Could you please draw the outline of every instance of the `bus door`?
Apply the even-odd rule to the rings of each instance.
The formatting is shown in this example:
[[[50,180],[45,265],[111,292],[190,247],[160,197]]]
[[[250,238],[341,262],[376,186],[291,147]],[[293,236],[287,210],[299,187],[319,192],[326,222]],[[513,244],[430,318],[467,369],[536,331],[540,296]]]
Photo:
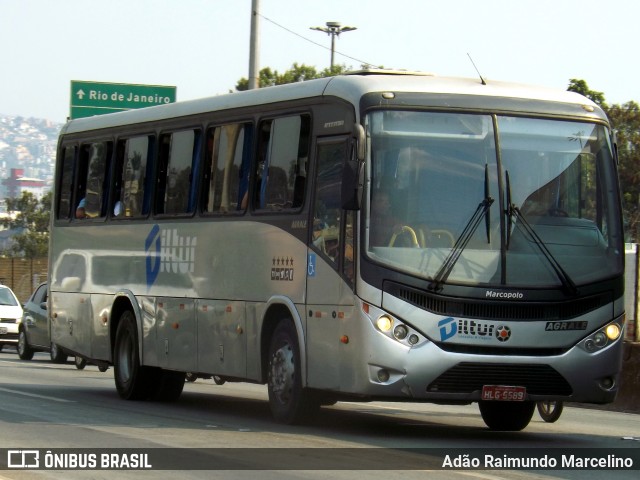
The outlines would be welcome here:
[[[348,221],[345,211],[341,209],[341,191],[343,166],[350,144],[348,135],[321,139],[317,143],[314,191],[311,212],[312,231],[308,249],[307,272],[307,372],[308,386],[315,388],[340,389],[340,369],[341,345],[340,340],[341,324],[350,316],[353,309],[353,297],[348,272],[350,260],[348,250],[349,243],[352,253],[353,241],[353,224]]]

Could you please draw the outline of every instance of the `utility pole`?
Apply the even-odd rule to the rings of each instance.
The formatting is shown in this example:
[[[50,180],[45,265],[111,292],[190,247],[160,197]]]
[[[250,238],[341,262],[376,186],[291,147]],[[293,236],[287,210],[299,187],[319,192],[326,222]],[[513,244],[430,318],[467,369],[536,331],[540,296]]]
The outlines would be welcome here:
[[[251,89],[255,89],[259,88],[259,7],[260,0],[252,0],[251,24],[250,39],[249,69],[248,88]]]
[[[331,36],[331,61],[330,65],[332,71],[334,66],[335,42],[335,38],[344,32],[356,30],[356,27],[345,26],[343,27],[340,22],[326,22],[326,27],[310,27],[310,29],[320,31],[326,33]]]

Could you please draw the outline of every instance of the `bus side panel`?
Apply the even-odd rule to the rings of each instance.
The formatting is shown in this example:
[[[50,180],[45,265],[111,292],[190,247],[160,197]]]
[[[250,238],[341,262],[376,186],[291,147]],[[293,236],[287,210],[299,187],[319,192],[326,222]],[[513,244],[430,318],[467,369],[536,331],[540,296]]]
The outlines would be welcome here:
[[[244,303],[236,301],[226,301],[200,300],[196,311],[197,325],[198,359],[198,372],[222,375],[243,378],[247,375],[247,332],[244,308]]]
[[[92,312],[89,294],[52,291],[51,296],[52,311],[51,316],[51,342],[72,353],[77,353],[90,357]]]
[[[176,298],[166,297],[158,300],[157,317],[157,353],[160,366],[168,369],[189,372],[197,371],[196,323],[195,321],[194,300],[186,298]]]
[[[113,295],[107,295],[91,294],[91,300],[92,312],[91,321],[91,333],[90,352],[81,351],[79,352],[93,359],[111,361],[111,356],[108,318],[113,299]]]

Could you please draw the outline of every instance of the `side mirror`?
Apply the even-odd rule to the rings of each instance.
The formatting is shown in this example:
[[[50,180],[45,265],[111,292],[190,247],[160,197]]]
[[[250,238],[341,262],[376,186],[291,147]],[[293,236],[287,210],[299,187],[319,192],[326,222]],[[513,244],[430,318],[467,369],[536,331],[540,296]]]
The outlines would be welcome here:
[[[350,156],[346,158],[343,167],[343,171],[341,195],[341,205],[344,210],[360,210],[363,187],[364,162],[366,149],[366,142],[364,128],[357,123],[355,127],[356,133],[356,138],[352,141]]]

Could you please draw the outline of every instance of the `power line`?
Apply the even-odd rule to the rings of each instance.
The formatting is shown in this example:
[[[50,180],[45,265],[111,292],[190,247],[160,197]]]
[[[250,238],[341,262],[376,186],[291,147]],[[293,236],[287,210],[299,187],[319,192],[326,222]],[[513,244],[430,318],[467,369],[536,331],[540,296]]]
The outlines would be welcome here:
[[[282,29],[306,41],[327,50],[331,50],[330,48],[293,31],[285,26],[281,25],[267,17],[259,13],[257,14],[265,20]],[[362,65],[367,66],[371,66],[375,65],[375,64],[358,59],[337,51],[334,52],[342,56],[358,62]]]

